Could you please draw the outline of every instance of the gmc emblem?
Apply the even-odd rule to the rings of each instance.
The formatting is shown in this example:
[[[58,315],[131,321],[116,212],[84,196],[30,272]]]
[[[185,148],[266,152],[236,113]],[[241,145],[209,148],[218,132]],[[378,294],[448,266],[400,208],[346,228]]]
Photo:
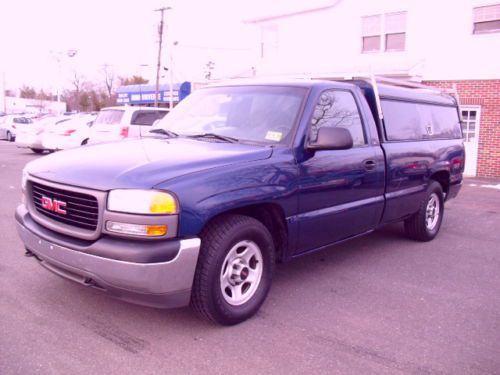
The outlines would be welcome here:
[[[41,202],[42,208],[43,208],[49,211],[64,215],[66,214],[66,210],[64,209],[66,206],[66,202],[61,201],[44,196],[41,197]]]

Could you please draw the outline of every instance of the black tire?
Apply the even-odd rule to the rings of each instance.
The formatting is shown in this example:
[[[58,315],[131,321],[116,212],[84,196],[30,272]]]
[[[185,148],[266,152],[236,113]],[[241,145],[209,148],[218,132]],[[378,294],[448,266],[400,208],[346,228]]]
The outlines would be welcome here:
[[[7,131],[6,135],[7,141],[12,142],[15,140],[15,139],[10,131]]]
[[[191,305],[198,314],[211,321],[224,325],[232,325],[237,324],[253,316],[261,306],[266,298],[270,288],[275,264],[275,250],[271,234],[262,223],[251,217],[240,215],[223,215],[208,224],[201,234],[201,249],[193,284],[191,300]],[[262,272],[253,292],[247,301],[238,305],[231,304],[226,300],[232,297],[221,289],[221,279],[225,270],[234,269],[228,266],[226,257],[230,257],[230,251],[234,254],[239,250],[234,248],[242,241],[248,241],[259,248],[262,261]]]
[[[443,191],[441,185],[435,181],[431,181],[428,187],[426,195],[420,206],[419,211],[404,221],[405,233],[409,238],[420,241],[430,241],[436,237],[440,229],[444,213],[444,206]],[[438,210],[435,207],[433,210],[434,203]],[[434,220],[436,216],[438,217]]]
[[[37,154],[40,154],[44,152],[44,150],[42,149],[35,148],[31,148],[31,151]]]
[[[89,139],[88,138],[84,140],[83,140],[81,144],[81,146],[83,146],[87,144]]]

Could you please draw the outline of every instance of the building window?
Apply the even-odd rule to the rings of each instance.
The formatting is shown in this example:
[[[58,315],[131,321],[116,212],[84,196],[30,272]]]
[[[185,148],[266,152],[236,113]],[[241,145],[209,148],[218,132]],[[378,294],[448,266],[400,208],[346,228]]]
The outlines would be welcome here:
[[[474,20],[473,31],[474,34],[478,34],[500,32],[500,4],[495,5],[474,8],[473,11]]]
[[[466,142],[472,142],[476,141],[476,133],[477,129],[476,125],[479,119],[479,114],[477,109],[462,108],[461,107],[462,121],[462,130],[465,143]]]
[[[398,12],[396,13],[391,13],[362,17],[362,53],[377,52],[384,52],[405,51],[406,27],[406,12]]]

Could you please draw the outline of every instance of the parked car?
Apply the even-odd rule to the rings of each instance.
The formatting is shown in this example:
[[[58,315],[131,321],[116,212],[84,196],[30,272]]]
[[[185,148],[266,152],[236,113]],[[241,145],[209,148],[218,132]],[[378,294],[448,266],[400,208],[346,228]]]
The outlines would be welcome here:
[[[56,126],[50,126],[44,133],[42,137],[42,143],[43,149],[53,151],[77,147],[87,144],[90,136],[90,129],[97,115],[87,114],[86,115],[78,116],[70,119]]]
[[[161,119],[167,114],[169,110],[165,108],[145,107],[121,106],[113,107],[103,108],[98,114],[91,129],[89,143],[96,143],[119,140],[127,138],[138,138],[148,133],[152,125],[156,120]]]
[[[17,229],[29,255],[58,275],[130,302],[157,307],[176,307],[190,304],[205,318],[226,325],[239,323],[255,314],[265,300],[271,285],[275,262],[291,260],[372,231],[384,224],[403,221],[406,235],[418,241],[430,241],[438,235],[443,218],[444,202],[456,196],[461,188],[465,157],[457,100],[440,92],[371,83],[367,80],[344,82],[307,80],[287,81],[222,84],[197,90],[181,102],[155,129],[156,137],[97,145],[65,151],[30,162],[23,172],[22,187],[25,201],[16,210]]]
[[[11,142],[15,141],[16,138],[17,128],[23,125],[30,124],[34,121],[28,117],[21,115],[6,115],[0,117],[0,139],[5,139]]]
[[[18,126],[16,139],[15,141],[18,148],[28,148],[37,153],[43,153],[46,149],[42,143],[42,139],[46,131],[71,119],[69,116],[53,116],[49,117],[46,117],[38,121]]]

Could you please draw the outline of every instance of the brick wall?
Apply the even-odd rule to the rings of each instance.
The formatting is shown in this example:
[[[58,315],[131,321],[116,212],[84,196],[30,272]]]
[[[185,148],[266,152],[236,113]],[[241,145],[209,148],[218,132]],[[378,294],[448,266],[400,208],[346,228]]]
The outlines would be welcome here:
[[[481,106],[477,175],[481,177],[500,177],[500,80],[475,80],[453,81],[427,81],[423,83],[442,88],[451,88],[456,84],[462,105],[477,105]]]

